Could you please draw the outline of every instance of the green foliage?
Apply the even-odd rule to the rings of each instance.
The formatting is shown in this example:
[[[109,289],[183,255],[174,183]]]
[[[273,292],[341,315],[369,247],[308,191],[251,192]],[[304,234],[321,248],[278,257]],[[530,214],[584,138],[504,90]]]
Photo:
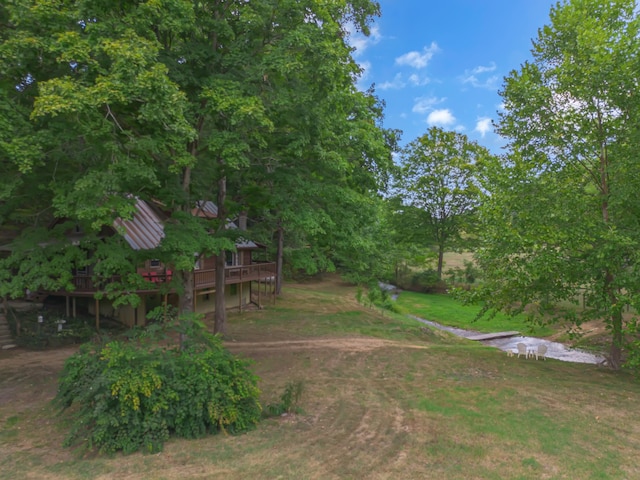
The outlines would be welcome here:
[[[356,301],[360,304],[364,303],[363,302],[363,290],[361,286],[360,285],[357,287],[356,296]]]
[[[429,293],[446,287],[439,279],[438,272],[433,269],[428,269],[416,273],[412,276],[410,285],[408,289],[410,290],[419,291],[423,293]]]
[[[265,416],[279,416],[286,413],[300,413],[301,410],[299,406],[300,401],[304,392],[304,382],[300,380],[287,382],[279,402],[266,405],[264,411]]]
[[[20,346],[31,349],[40,349],[50,347],[55,347],[86,342],[96,335],[96,331],[92,318],[86,316],[68,317],[63,314],[53,311],[45,311],[38,309],[33,309],[25,311],[15,311],[10,309],[9,313],[6,318],[16,343]],[[37,320],[40,315],[44,318],[42,324]],[[59,329],[59,321],[63,326]]]
[[[53,217],[84,223],[97,238],[111,244],[114,219],[131,217],[133,196],[155,203],[167,216],[162,243],[153,256],[174,268],[173,288],[187,297],[193,293],[186,274],[194,269],[194,255],[217,253],[235,248],[226,224],[241,211],[251,213],[263,242],[270,243],[275,228],[287,233],[286,251],[279,251],[293,272],[315,273],[345,268],[361,273],[371,270],[385,250],[379,247],[380,227],[375,225],[377,198],[387,179],[394,135],[381,129],[382,105],[372,91],[362,92],[354,86],[361,71],[345,35],[347,22],[366,35],[373,16],[380,14],[379,3],[371,0],[324,1],[270,0],[112,2],[22,0],[0,7],[0,175],[8,180],[0,186],[0,226],[8,219],[17,232],[27,224],[44,227],[41,238],[0,264],[0,293],[18,297],[26,289],[73,290],[70,272],[76,263],[90,259],[100,280],[119,275],[104,292],[115,304],[134,303],[140,280],[134,273],[140,259],[127,256],[128,244],[113,242],[110,255],[98,244],[80,246],[59,236],[53,243],[45,231]],[[215,200],[219,209],[216,219],[191,217],[197,200]],[[225,309],[216,308],[216,327]]]
[[[70,417],[72,426],[65,445],[78,445],[108,453],[119,451],[129,453],[139,450],[158,452],[170,436],[195,438],[219,432],[238,433],[253,428],[261,416],[261,407],[258,401],[257,377],[249,371],[247,362],[231,355],[222,345],[220,339],[207,333],[202,325],[195,320],[183,319],[176,324],[150,332],[142,330],[133,333],[130,340],[113,340],[83,345],[80,350],[66,361],[60,380],[56,402]],[[177,330],[188,333],[188,340],[181,349],[176,346],[159,346],[158,341],[164,333],[174,337]]]
[[[402,166],[396,181],[403,207],[397,211],[412,228],[411,236],[413,241],[425,247],[434,245],[438,252],[438,263],[437,270],[438,278],[442,278],[443,256],[445,251],[460,248],[473,230],[475,221],[475,212],[482,198],[480,189],[482,166],[492,157],[488,151],[462,134],[454,132],[447,132],[437,127],[431,127],[426,134],[411,142],[402,152]]]
[[[398,312],[396,305],[392,298],[388,289],[384,288],[376,283],[374,283],[369,285],[366,291],[366,295],[363,289],[359,284],[356,294],[356,299],[359,303],[367,306],[370,308],[376,307],[393,312]]]
[[[481,272],[472,261],[464,260],[463,263],[464,268],[457,267],[449,269],[445,272],[448,276],[450,280],[453,284],[458,284],[460,283],[468,285],[474,284],[481,274]]]
[[[420,270],[414,270],[408,268],[396,274],[395,284],[399,289],[424,293],[437,292],[442,292],[446,290],[446,284],[438,278],[437,270],[431,268],[427,268]]]
[[[624,349],[632,359],[637,315],[623,315],[623,310],[640,306],[640,279],[638,267],[640,263],[640,235],[638,191],[640,175],[637,153],[640,146],[637,130],[640,108],[635,93],[639,80],[638,56],[634,53],[640,49],[640,18],[635,0],[576,0],[557,4],[551,10],[549,24],[540,29],[533,44],[532,59],[506,77],[502,94],[505,106],[497,131],[509,140],[510,154],[499,161],[487,164],[484,189],[487,193],[480,214],[482,246],[475,258],[483,272],[483,284],[473,296],[485,302],[488,314],[499,310],[515,314],[526,310],[538,318],[570,322],[577,326],[592,319],[603,322],[611,333],[611,366],[619,369],[624,363]],[[578,295],[587,299],[584,308],[563,308],[568,303],[577,304]]]
[[[515,330],[520,332],[542,337],[553,334],[553,329],[534,322],[524,314],[511,316],[503,313],[498,313],[491,317],[479,317],[483,306],[466,304],[453,295],[433,294],[426,294],[404,291],[398,297],[397,303],[402,312],[413,314],[427,320],[432,320],[445,325],[488,333],[499,331]]]

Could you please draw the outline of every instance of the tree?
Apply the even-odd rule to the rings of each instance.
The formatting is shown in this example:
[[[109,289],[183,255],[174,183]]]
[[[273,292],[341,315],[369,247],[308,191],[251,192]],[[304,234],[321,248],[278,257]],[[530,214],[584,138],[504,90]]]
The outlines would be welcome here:
[[[71,267],[97,261],[96,275],[107,278],[127,272],[126,281],[112,290],[114,298],[132,288],[140,280],[117,238],[99,238],[108,248],[95,249],[103,225],[111,225],[115,218],[132,216],[134,196],[162,203],[171,217],[155,258],[174,265],[176,287],[181,293],[181,311],[188,314],[193,308],[194,254],[217,254],[223,263],[225,251],[234,248],[234,232],[224,228],[234,211],[232,178],[280,154],[268,138],[297,98],[302,112],[311,98],[295,95],[303,90],[299,76],[286,77],[293,71],[325,72],[321,77],[332,92],[351,91],[355,77],[341,25],[349,19],[366,32],[367,21],[379,11],[376,3],[366,0],[331,2],[215,0],[192,2],[183,0],[104,2],[78,0],[56,4],[42,0],[18,0],[0,8],[0,23],[9,25],[0,32],[0,126],[17,111],[19,119],[8,143],[1,133],[2,174],[19,179],[0,193],[0,208],[9,212],[10,196],[21,195],[25,205],[42,206],[51,215],[82,223],[88,232],[86,245],[61,247],[63,236],[35,259],[32,249],[50,234],[42,217],[34,230],[24,233],[21,245],[0,267],[3,293],[18,295],[26,288],[69,288]],[[219,210],[216,224],[189,214],[198,200],[216,198]],[[225,333],[224,281],[217,279],[215,331]],[[326,58],[308,54],[316,48],[327,53],[332,47],[341,54]],[[337,157],[334,145],[324,149]],[[334,81],[329,73],[342,69]]]
[[[415,220],[421,213],[418,209],[404,204],[402,198],[396,196],[385,199],[381,215],[384,234],[382,238],[385,255],[377,261],[384,272],[383,278],[392,281],[394,285],[401,287],[405,282],[405,276],[410,273],[417,273],[411,271],[411,267],[431,265],[435,256],[434,252],[427,251],[416,241]]]
[[[628,306],[639,307],[640,280],[637,269],[640,234],[637,195],[639,172],[636,158],[639,145],[638,132],[639,26],[635,1],[572,0],[551,8],[550,24],[540,29],[532,50],[533,60],[524,64],[506,78],[503,92],[505,110],[501,115],[498,132],[509,139],[511,154],[489,170],[490,183],[481,216],[484,245],[477,257],[486,281],[482,296],[487,302],[487,310],[529,311],[533,319],[567,319],[577,326],[589,319],[603,319],[611,333],[610,363],[615,369],[621,366],[625,335],[637,330],[636,318],[624,319],[623,312]],[[560,309],[561,302],[574,301],[583,296],[586,304],[584,309]]]
[[[280,98],[274,130],[267,141],[269,157],[242,173],[238,180],[243,198],[237,201],[251,203],[250,216],[260,224],[254,226],[274,248],[279,267],[275,291],[280,292],[284,271],[313,274],[338,268],[360,274],[371,271],[377,257],[373,240],[380,237],[375,230],[379,192],[384,189],[390,166],[394,135],[381,129],[382,107],[371,91],[358,92],[352,82],[360,70],[350,56],[350,50],[346,45],[324,42],[320,36],[311,51],[298,52],[304,59],[296,69],[288,68],[286,79],[274,80],[295,84],[295,97],[285,102]],[[309,67],[315,63],[323,63],[324,68],[315,71]]]
[[[480,167],[491,154],[485,148],[469,140],[465,135],[454,132],[447,132],[440,128],[431,127],[426,134],[411,142],[403,151],[401,157],[401,170],[397,184],[404,203],[413,209],[415,239],[424,244],[435,243],[438,253],[437,276],[442,278],[443,258],[446,249],[452,249],[459,245],[465,233],[469,234],[470,220],[479,204],[480,192],[477,175]]]

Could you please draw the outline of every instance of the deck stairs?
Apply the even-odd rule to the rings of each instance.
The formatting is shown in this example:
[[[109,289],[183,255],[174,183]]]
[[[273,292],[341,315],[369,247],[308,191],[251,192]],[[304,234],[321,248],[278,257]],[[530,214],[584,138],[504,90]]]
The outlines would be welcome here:
[[[0,349],[9,349],[15,347],[15,343],[12,335],[7,321],[5,312],[4,311],[0,313]]]

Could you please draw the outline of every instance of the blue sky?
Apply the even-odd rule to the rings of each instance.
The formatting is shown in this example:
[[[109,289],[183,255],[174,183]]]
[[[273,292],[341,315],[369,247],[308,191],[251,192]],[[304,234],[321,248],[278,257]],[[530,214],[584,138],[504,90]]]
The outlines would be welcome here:
[[[549,22],[549,10],[556,0],[380,0],[383,15],[374,22],[371,36],[367,38],[352,33],[350,41],[355,48],[354,57],[365,71],[358,85],[365,90],[374,82],[376,94],[386,102],[384,127],[403,130],[402,146],[422,135],[434,124],[448,130],[460,131],[497,154],[505,142],[493,132],[491,121],[496,120],[501,101],[499,94],[505,76],[530,58],[531,40],[537,37],[537,30]]]

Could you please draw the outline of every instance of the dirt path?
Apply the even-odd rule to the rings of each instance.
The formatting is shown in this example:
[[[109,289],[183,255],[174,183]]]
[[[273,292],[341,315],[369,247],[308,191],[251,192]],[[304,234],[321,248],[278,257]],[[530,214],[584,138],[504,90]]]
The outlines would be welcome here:
[[[421,349],[428,347],[421,345],[414,345],[382,339],[359,337],[339,337],[335,338],[327,338],[256,342],[243,342],[229,341],[224,344],[229,350],[246,352],[271,350],[288,351],[311,349],[329,349],[353,352],[364,352],[386,347],[413,348]],[[77,346],[43,351],[34,351],[19,349],[4,351],[0,354],[0,382],[8,377],[19,377],[24,379],[32,375],[57,375],[62,368],[65,360],[77,351]]]
[[[272,350],[287,351],[311,349],[331,349],[350,352],[364,352],[387,347],[410,348],[424,349],[422,348],[429,348],[423,345],[415,345],[374,338],[364,338],[355,337],[351,338],[340,337],[338,338],[328,338],[297,340],[276,341],[262,342],[226,342],[225,345],[230,351],[241,351],[246,352]]]
[[[52,399],[56,392],[56,379],[60,373],[67,358],[77,351],[77,346],[41,351],[33,351],[21,349],[8,350],[0,352],[0,405],[19,404],[24,408],[36,403]],[[339,337],[337,338],[327,338],[257,342],[226,342],[225,346],[232,352],[238,354],[265,353],[277,351],[281,353],[305,350],[324,350],[329,349],[348,353],[365,352],[388,347],[427,349],[424,345],[415,345],[374,338]]]

